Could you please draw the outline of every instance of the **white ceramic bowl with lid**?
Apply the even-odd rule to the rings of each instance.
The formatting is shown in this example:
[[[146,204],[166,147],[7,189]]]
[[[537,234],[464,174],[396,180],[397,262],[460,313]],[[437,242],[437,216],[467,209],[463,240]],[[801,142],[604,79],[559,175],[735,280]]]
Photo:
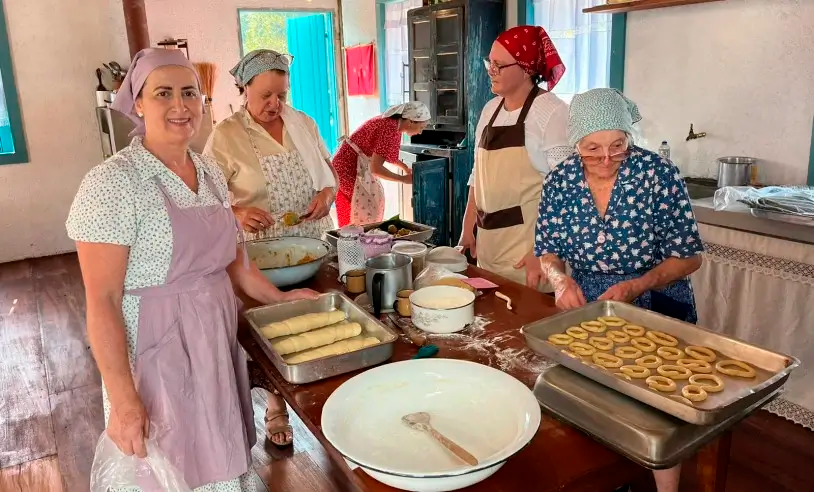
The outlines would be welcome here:
[[[322,412],[321,428],[328,441],[349,461],[358,465],[376,480],[400,489],[419,492],[439,492],[457,490],[477,483],[491,476],[510,458],[525,447],[537,433],[541,417],[540,406],[530,389],[511,375],[475,362],[436,358],[411,360],[387,364],[366,371],[346,381],[328,397]],[[411,429],[401,421],[402,416],[415,412],[428,412],[436,429],[475,456],[479,464],[472,467],[460,461],[425,433]]]
[[[441,285],[421,288],[410,295],[411,313],[412,322],[417,327],[427,332],[441,334],[454,333],[462,330],[474,321],[474,304],[476,296],[473,292],[459,287]]]

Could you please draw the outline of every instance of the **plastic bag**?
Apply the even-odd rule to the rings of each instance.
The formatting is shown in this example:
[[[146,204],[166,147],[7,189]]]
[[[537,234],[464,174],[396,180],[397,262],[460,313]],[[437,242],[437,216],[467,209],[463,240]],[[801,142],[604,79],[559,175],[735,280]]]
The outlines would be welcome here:
[[[769,186],[760,189],[749,187],[724,187],[716,190],[713,200],[713,206],[716,211],[729,210],[742,210],[745,206],[775,212],[810,216],[814,215],[814,189],[801,186]]]
[[[153,439],[148,439],[146,443],[148,457],[143,459],[123,454],[104,431],[98,441],[92,466],[90,482],[90,492],[106,492],[120,488],[135,487],[142,487],[146,484],[150,484],[167,492],[192,492],[185,482],[183,476],[170,462],[159,448]]]
[[[435,264],[431,264],[418,274],[413,283],[416,290],[430,285],[439,280],[445,278],[455,278],[459,279],[468,278],[464,275],[458,274]]]

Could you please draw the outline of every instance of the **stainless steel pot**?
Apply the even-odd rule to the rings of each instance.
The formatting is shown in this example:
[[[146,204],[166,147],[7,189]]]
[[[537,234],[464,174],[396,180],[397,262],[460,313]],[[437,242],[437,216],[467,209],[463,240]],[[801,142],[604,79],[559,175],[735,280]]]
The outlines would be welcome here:
[[[374,308],[374,313],[377,317],[383,312],[392,312],[399,291],[412,288],[412,258],[394,253],[387,253],[366,260],[366,292]]]
[[[737,156],[722,157],[717,159],[718,165],[718,178],[717,185],[719,188],[729,186],[745,186],[749,184],[751,180],[752,167],[756,164],[757,158]]]

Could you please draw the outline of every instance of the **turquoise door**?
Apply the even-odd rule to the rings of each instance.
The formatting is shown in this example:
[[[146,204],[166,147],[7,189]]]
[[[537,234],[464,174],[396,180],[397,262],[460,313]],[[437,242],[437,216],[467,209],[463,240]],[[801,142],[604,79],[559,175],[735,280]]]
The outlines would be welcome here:
[[[333,21],[331,12],[290,18],[286,20],[286,32],[289,52],[295,57],[291,68],[292,106],[313,118],[316,122],[320,133],[330,152],[334,153],[338,144],[339,132],[338,91],[337,87],[335,50],[333,34]]]

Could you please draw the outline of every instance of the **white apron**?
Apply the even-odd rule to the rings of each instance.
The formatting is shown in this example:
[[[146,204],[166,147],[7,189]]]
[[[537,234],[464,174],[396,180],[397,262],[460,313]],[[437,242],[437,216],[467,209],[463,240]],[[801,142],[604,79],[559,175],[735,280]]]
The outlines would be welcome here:
[[[357,174],[351,200],[350,224],[360,225],[381,222],[384,214],[385,202],[384,189],[379,179],[372,174],[370,167],[371,158],[363,153],[359,147],[348,138],[342,139],[357,153]]]
[[[265,178],[269,213],[275,217],[275,224],[265,230],[255,233],[245,232],[245,240],[272,238],[284,236],[297,236],[321,239],[324,232],[335,228],[330,215],[316,221],[303,222],[294,226],[285,226],[281,221],[281,216],[287,212],[306,213],[311,202],[318,192],[313,189],[313,180],[305,165],[299,150],[295,150],[279,154],[265,156],[261,155],[251,133],[247,130],[248,137],[259,162]]]

